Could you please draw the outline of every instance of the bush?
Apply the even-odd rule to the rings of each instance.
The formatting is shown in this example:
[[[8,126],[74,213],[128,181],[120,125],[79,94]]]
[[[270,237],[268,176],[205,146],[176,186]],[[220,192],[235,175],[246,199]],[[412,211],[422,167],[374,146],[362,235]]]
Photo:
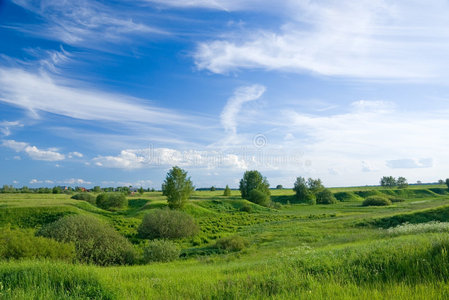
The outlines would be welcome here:
[[[323,189],[316,194],[316,203],[319,204],[333,204],[337,203],[337,200],[329,189]]]
[[[270,200],[269,196],[260,190],[254,189],[250,191],[248,200],[256,204],[263,205],[261,206],[266,206],[269,204]]]
[[[216,241],[216,248],[227,251],[240,251],[247,247],[248,243],[247,240],[240,236],[236,235],[235,236],[231,236],[220,238],[220,239]]]
[[[387,206],[392,204],[392,202],[388,199],[384,197],[380,196],[369,196],[363,201],[362,205],[365,206]]]
[[[199,229],[193,218],[189,215],[183,212],[166,209],[157,209],[144,216],[141,224],[138,228],[139,236],[143,238],[156,239],[163,239],[165,238],[170,239],[187,237],[195,235]]]
[[[148,243],[144,250],[143,258],[146,263],[151,262],[167,262],[175,260],[180,256],[180,250],[176,244],[170,241],[164,240],[153,240]]]
[[[404,198],[396,197],[390,197],[389,200],[393,203],[400,202],[404,202],[405,200]]]
[[[101,208],[105,209],[118,208],[122,208],[127,206],[128,205],[128,201],[126,197],[123,193],[117,192],[115,193],[103,193],[97,196],[96,201],[96,205]]]
[[[70,261],[73,261],[75,257],[75,248],[73,244],[65,243],[61,243],[54,240],[43,237],[36,237],[31,231],[15,230],[11,230],[9,227],[2,230],[0,234],[0,258],[7,259],[32,259],[41,258]]]
[[[96,204],[96,197],[93,195],[89,193],[83,192],[85,193],[79,193],[72,196],[71,198],[77,200],[82,200],[88,202],[92,204]]]
[[[249,204],[245,203],[240,209],[240,211],[250,213],[252,212],[252,208]]]
[[[46,225],[37,232],[38,235],[54,239],[61,242],[73,242],[75,246],[77,259],[81,262],[98,264],[99,265],[133,264],[134,260],[134,249],[127,239],[126,239],[111,227],[90,216],[82,215],[71,215],[63,218],[53,223]]]

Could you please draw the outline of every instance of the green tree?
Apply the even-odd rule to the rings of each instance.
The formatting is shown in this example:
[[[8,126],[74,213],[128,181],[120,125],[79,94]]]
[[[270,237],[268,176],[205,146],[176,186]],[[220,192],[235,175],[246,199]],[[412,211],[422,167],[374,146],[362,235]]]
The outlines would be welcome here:
[[[144,190],[143,187],[140,187],[138,190],[139,194],[143,195],[144,194]]]
[[[316,202],[316,198],[315,196],[310,190],[304,177],[297,177],[296,181],[295,181],[293,190],[295,191],[295,195],[296,201],[300,203],[304,203],[315,204]]]
[[[399,189],[400,188],[406,188],[408,187],[408,183],[406,178],[404,177],[398,177],[397,181],[396,182],[396,183]]]
[[[101,187],[99,186],[94,186],[93,191],[95,193],[101,193]]]
[[[215,191],[216,189],[213,185],[210,189],[210,191]]]
[[[223,196],[231,196],[231,190],[227,184],[226,187],[224,191]]]
[[[283,189],[283,186],[282,185],[278,185],[277,184],[276,189]]]
[[[307,181],[307,186],[312,193],[316,195],[322,190],[324,189],[324,187],[322,183],[321,179],[315,179],[309,178]]]
[[[249,200],[250,200],[250,192],[255,189],[256,189],[268,196],[270,195],[269,184],[266,178],[261,175],[261,173],[255,170],[251,170],[253,171],[246,171],[243,176],[243,177],[240,182],[239,189],[240,189],[242,198]]]
[[[268,195],[261,191],[257,189],[254,189],[250,191],[249,198],[248,200],[254,203],[259,205],[266,206],[268,205],[270,201],[270,197]]]
[[[448,177],[445,181],[446,184],[449,190],[449,179]]]
[[[57,186],[56,186],[54,187],[53,188],[52,193],[55,194],[61,194],[62,192],[62,191],[61,187]]]
[[[390,187],[388,188],[395,187],[397,184],[396,179],[394,177],[390,176],[383,176],[380,181],[380,185],[383,187]]]
[[[183,207],[190,197],[193,191],[194,191],[194,187],[189,177],[187,177],[187,172],[180,168],[175,165],[167,174],[166,178],[162,186],[162,194],[167,197],[168,206],[172,209],[178,209]]]

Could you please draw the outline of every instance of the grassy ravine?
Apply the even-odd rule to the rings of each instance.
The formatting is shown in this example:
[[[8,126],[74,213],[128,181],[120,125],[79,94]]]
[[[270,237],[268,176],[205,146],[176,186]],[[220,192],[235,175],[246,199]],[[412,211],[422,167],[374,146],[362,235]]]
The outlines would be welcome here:
[[[449,299],[449,232],[445,231],[446,225],[433,225],[424,230],[418,226],[403,227],[393,234],[387,228],[401,224],[414,224],[434,221],[449,222],[449,194],[443,187],[435,186],[414,187],[406,190],[371,188],[332,189],[342,201],[332,205],[314,205],[294,204],[293,192],[289,190],[274,190],[272,200],[285,204],[279,209],[261,207],[240,199],[236,190],[230,198],[221,196],[222,192],[196,192],[191,202],[184,210],[195,217],[202,230],[197,236],[176,241],[183,249],[182,258],[174,262],[132,266],[104,267],[72,264],[62,262],[29,260],[0,262],[0,299],[247,299],[273,298],[278,299]],[[35,229],[66,214],[90,214],[108,222],[140,248],[145,242],[137,237],[136,229],[144,214],[150,210],[166,206],[165,198],[158,192],[129,197],[129,209],[113,212],[101,210],[83,201],[72,200],[66,195],[40,195],[0,194],[0,226],[9,226],[13,229]],[[250,246],[241,252],[225,253],[216,250],[212,246],[217,238],[238,233],[249,241]],[[390,197],[398,197],[405,200],[386,207],[361,207],[362,199],[373,194],[379,194]],[[251,213],[239,211],[244,204],[252,207]]]

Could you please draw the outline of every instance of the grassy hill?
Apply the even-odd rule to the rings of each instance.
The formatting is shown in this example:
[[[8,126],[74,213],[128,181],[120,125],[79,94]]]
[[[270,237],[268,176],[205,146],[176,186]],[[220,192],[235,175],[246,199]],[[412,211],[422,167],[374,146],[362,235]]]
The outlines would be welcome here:
[[[416,226],[392,235],[388,228],[409,223],[427,224],[432,221],[449,222],[449,195],[443,186],[413,186],[407,189],[349,188],[331,189],[340,202],[330,205],[316,205],[296,204],[291,190],[272,190],[272,201],[283,204],[274,208],[262,207],[241,199],[237,190],[229,197],[222,196],[223,191],[197,191],[183,211],[194,217],[201,229],[197,236],[175,240],[182,249],[181,258],[173,262],[131,266],[104,267],[38,260],[0,261],[0,299],[89,299],[258,299],[262,298],[319,299],[441,299],[449,297],[447,281],[449,277],[449,236],[444,226],[426,228],[425,233]],[[138,238],[137,229],[144,215],[153,209],[166,207],[165,198],[158,191],[128,197],[129,204],[126,209],[111,212],[100,209],[86,202],[72,199],[66,195],[24,194],[0,194],[0,226],[18,230],[33,231],[68,214],[87,214],[106,221],[141,250],[146,241]],[[218,251],[214,246],[217,239],[238,234],[248,241],[248,248],[235,252]],[[366,207],[361,205],[364,198],[372,195],[401,198],[401,202],[385,207]]]

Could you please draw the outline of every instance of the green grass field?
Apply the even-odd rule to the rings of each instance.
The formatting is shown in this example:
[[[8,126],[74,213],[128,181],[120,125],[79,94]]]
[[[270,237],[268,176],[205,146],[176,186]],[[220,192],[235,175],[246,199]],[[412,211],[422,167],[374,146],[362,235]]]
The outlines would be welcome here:
[[[446,225],[431,221],[449,222],[449,194],[445,186],[412,186],[405,190],[370,187],[331,189],[341,200],[335,205],[318,205],[294,204],[293,190],[272,190],[272,200],[283,205],[278,209],[262,207],[241,199],[238,191],[233,191],[230,197],[222,196],[223,191],[195,192],[184,211],[193,216],[200,227],[200,234],[175,241],[182,249],[181,258],[173,262],[130,266],[102,267],[41,260],[0,261],[0,299],[241,299],[449,299],[449,233]],[[103,210],[83,201],[73,200],[68,195],[22,194],[0,194],[0,226],[14,230],[35,230],[68,214],[88,214],[108,222],[139,249],[146,243],[137,236],[137,228],[143,216],[152,209],[166,207],[166,199],[158,191],[128,197],[129,205],[127,209],[112,212]],[[225,253],[212,248],[218,238],[237,234],[248,240],[249,246],[242,251]],[[405,200],[386,207],[361,207],[362,200],[375,193]],[[251,213],[240,211],[243,205],[251,206]],[[410,223],[394,230],[387,228]]]

